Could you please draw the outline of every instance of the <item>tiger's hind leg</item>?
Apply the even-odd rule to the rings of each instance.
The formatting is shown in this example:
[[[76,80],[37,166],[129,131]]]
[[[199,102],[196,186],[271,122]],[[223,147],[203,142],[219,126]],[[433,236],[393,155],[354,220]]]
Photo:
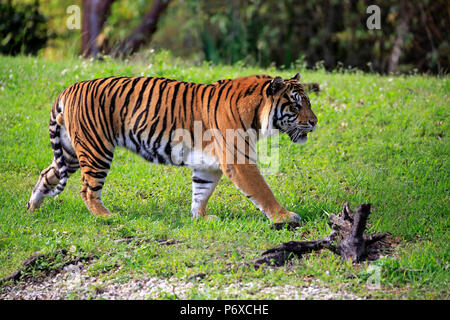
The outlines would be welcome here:
[[[217,185],[223,173],[219,170],[208,169],[193,169],[192,193],[191,214],[192,219],[199,217],[210,219],[210,218],[217,219],[217,217],[213,215],[206,215],[206,206],[208,201],[210,197]]]
[[[82,183],[81,195],[84,202],[90,212],[96,217],[106,218],[112,216],[112,215],[104,205],[101,200],[101,192],[113,157],[104,156],[104,157],[89,155],[84,152],[80,152],[79,156],[81,169]]]
[[[60,176],[57,164],[55,158],[51,165],[47,168],[42,171],[38,180],[33,190],[29,201],[27,204],[27,210],[31,213],[40,207],[45,197],[48,196],[49,192],[55,188],[58,184],[60,180]],[[78,161],[75,157],[70,163],[68,160],[67,167],[68,169],[67,172],[69,178],[79,167]]]

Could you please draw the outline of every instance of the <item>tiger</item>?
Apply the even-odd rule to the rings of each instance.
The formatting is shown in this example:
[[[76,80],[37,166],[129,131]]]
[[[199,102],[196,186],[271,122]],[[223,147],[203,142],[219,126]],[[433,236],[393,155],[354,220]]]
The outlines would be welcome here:
[[[218,219],[213,215],[207,215],[206,205],[223,174],[272,222],[300,222],[299,215],[286,209],[280,205],[261,173],[255,160],[250,162],[249,151],[252,147],[249,142],[280,133],[286,133],[294,143],[305,143],[307,135],[315,129],[318,120],[311,108],[311,104],[298,73],[290,79],[284,79],[280,76],[256,75],[223,80],[208,84],[193,83],[160,77],[131,77],[117,76],[84,81],[73,84],[60,93],[52,107],[49,124],[49,135],[54,157],[50,166],[42,171],[27,204],[27,210],[32,213],[40,207],[45,197],[57,196],[64,190],[70,176],[81,168],[81,196],[87,208],[95,217],[106,218],[112,215],[101,200],[101,192],[112,162],[115,147],[125,147],[152,163],[192,167],[192,196],[190,218]],[[182,130],[195,136],[194,130],[213,131],[209,139],[193,138],[194,144],[184,144],[174,137],[175,130]],[[228,141],[223,135],[226,130],[244,130],[254,129],[256,133],[253,140],[246,136]],[[244,154],[244,161],[236,162],[236,154]],[[239,139],[246,148],[238,148]]]

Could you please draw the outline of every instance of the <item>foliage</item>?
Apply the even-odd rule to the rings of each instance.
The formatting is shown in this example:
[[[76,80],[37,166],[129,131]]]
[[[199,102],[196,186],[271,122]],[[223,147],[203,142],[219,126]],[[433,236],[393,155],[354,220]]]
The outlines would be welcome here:
[[[447,73],[450,67],[449,17],[448,0],[422,0],[415,2],[404,0],[389,0],[385,1],[359,0],[340,1],[332,0],[313,1],[283,0],[173,0],[159,22],[157,31],[148,47],[156,50],[165,49],[182,58],[198,61],[206,60],[218,64],[233,64],[237,62],[265,67],[275,64],[278,68],[301,67],[313,68],[323,66],[328,70],[354,68],[372,72],[388,73],[396,43],[401,43],[399,64],[393,69],[402,73],[417,72]],[[39,0],[40,10],[49,18],[47,27],[56,37],[50,41],[45,51],[46,56],[60,58],[80,54],[81,30],[67,30],[66,25],[66,8],[72,4],[81,5],[81,1],[63,0]],[[151,0],[116,0],[98,40],[107,49],[122,41],[140,22],[145,13],[153,5]],[[380,30],[368,30],[366,23],[370,15],[366,10],[372,4],[379,6],[381,15]],[[15,6],[31,5],[34,0],[14,0]],[[399,27],[404,22],[407,26],[406,34],[399,34]],[[5,15],[3,21],[10,20],[9,16]]]
[[[23,54],[30,54],[35,55],[39,50],[45,46],[49,37],[47,25],[47,19],[39,10],[40,5],[37,0],[32,3],[13,4],[12,0],[0,0],[0,53],[12,55]]]
[[[274,63],[278,66],[287,67],[299,62],[306,62],[309,68],[320,62],[328,69],[334,69],[340,67],[356,67],[363,70],[383,72],[387,71],[394,44],[398,36],[396,27],[404,15],[409,25],[401,62],[406,69],[416,68],[421,71],[441,72],[449,69],[449,40],[446,34],[449,19],[446,1],[423,1],[405,8],[400,7],[401,1],[395,0],[376,2],[381,11],[381,30],[369,30],[366,25],[366,20],[369,16],[365,9],[374,2],[368,0],[346,1],[335,1],[331,0],[319,1],[273,0],[229,1],[226,6],[221,0],[205,1],[186,0],[186,5],[191,13],[191,19],[196,19],[196,27],[191,31],[198,33],[205,59],[217,63],[234,63],[240,60],[265,66]]]
[[[77,81],[113,75],[164,76],[187,81],[212,82],[221,79],[260,73],[289,77],[297,70],[220,65],[214,67],[209,63],[193,66],[164,52],[156,51],[148,60],[121,62],[107,58],[103,61],[72,59],[57,62],[31,57],[0,57],[0,110],[3,124],[0,128],[0,277],[8,276],[27,258],[36,252],[47,253],[75,246],[77,251],[98,257],[87,265],[89,274],[104,280],[120,281],[124,279],[154,277],[186,280],[195,274],[206,273],[205,279],[195,283],[187,298],[236,299],[260,299],[281,297],[252,287],[256,282],[265,287],[289,288],[298,293],[311,282],[336,290],[344,289],[364,298],[448,298],[449,264],[449,137],[450,79],[416,75],[390,77],[353,71],[326,72],[322,69],[302,72],[304,81],[321,83],[321,93],[309,97],[320,123],[305,145],[292,144],[284,134],[280,138],[280,172],[265,177],[282,205],[300,214],[303,220],[302,227],[295,232],[271,230],[267,219],[226,178],[222,178],[208,205],[209,213],[219,216],[220,221],[191,221],[189,217],[191,194],[191,169],[153,165],[124,149],[117,149],[102,195],[105,205],[117,215],[109,221],[98,220],[88,213],[80,196],[81,181],[79,171],[69,180],[66,190],[56,199],[47,199],[41,209],[31,216],[24,209],[41,170],[48,166],[53,156],[48,135],[48,120],[52,103],[62,89]],[[373,212],[369,221],[368,233],[391,232],[396,242],[395,251],[379,261],[381,290],[368,290],[365,284],[369,277],[368,264],[355,265],[343,264],[331,253],[310,254],[278,270],[265,269],[257,270],[239,267],[240,262],[253,259],[266,249],[287,241],[318,239],[329,234],[327,213],[338,213],[346,200],[353,206],[366,201],[373,204]],[[160,246],[156,240],[176,239],[180,245]],[[146,240],[140,243],[116,242],[125,236]],[[161,298],[170,298],[173,292],[163,292]]]

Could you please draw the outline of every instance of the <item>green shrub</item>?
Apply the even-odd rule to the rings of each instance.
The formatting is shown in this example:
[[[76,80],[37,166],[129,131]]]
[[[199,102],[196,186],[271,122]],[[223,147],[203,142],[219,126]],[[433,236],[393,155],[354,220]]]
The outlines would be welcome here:
[[[13,4],[11,0],[0,0],[0,53],[9,55],[26,54],[30,54],[35,55],[40,49],[44,47],[48,39],[47,24],[47,18],[39,12],[39,1],[29,4]]]

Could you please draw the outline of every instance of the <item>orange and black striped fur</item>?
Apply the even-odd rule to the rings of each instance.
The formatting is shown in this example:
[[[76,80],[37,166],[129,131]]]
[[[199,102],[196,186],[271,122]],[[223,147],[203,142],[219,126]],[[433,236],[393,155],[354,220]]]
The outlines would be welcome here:
[[[70,175],[80,168],[82,179],[81,195],[89,211],[96,216],[109,216],[110,214],[101,201],[101,192],[112,161],[115,147],[125,147],[154,163],[191,166],[193,171],[191,217],[213,217],[206,215],[206,204],[223,173],[272,221],[300,220],[298,215],[285,209],[278,203],[255,163],[224,160],[230,151],[240,152],[234,138],[231,143],[224,138],[224,132],[229,129],[240,130],[257,129],[257,138],[272,135],[277,129],[288,134],[294,142],[306,142],[307,133],[313,130],[317,121],[298,75],[290,79],[260,75],[224,80],[211,84],[197,84],[156,77],[113,77],[81,82],[68,87],[59,95],[52,108],[49,129],[54,158],[52,164],[42,172],[27,205],[28,210],[32,212],[40,206],[45,196],[56,196],[63,190]],[[174,152],[177,146],[173,133],[180,128],[191,134],[195,141],[195,128],[200,126],[202,134],[213,128],[210,138],[197,141],[178,152]],[[199,156],[202,161],[192,161]],[[244,138],[247,145],[249,138]]]

